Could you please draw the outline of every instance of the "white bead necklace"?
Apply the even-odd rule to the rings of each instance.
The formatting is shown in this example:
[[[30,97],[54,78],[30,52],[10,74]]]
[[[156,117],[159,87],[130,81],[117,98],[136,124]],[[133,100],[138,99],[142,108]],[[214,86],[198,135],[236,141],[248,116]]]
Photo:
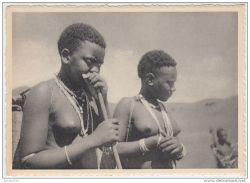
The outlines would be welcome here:
[[[75,110],[78,115],[78,116],[80,120],[81,129],[80,134],[82,136],[87,136],[88,131],[89,127],[90,117],[89,113],[91,113],[89,105],[89,101],[88,97],[86,93],[84,93],[86,99],[87,113],[87,124],[85,129],[84,125],[84,121],[82,116],[83,114],[83,109],[81,105],[78,101],[77,98],[76,94],[72,91],[62,82],[58,76],[56,76],[55,79],[56,83],[66,97],[69,101]],[[91,119],[92,125],[92,129],[93,127],[93,119]],[[92,115],[91,116],[92,118]]]

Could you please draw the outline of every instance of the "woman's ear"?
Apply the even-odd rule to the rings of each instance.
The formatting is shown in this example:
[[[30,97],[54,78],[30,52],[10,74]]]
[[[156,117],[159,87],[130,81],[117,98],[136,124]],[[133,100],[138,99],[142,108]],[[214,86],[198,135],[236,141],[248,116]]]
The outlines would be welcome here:
[[[68,64],[70,61],[70,51],[66,48],[64,48],[61,52],[61,57],[62,61],[64,64]]]
[[[149,86],[153,86],[154,84],[155,75],[152,73],[147,73],[146,76],[146,82]]]

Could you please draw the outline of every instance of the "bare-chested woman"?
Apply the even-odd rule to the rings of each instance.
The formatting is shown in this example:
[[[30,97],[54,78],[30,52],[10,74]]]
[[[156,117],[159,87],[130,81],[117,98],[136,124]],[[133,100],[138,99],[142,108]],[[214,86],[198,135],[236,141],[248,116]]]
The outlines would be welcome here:
[[[117,147],[122,160],[123,166],[125,168],[175,168],[176,164],[176,160],[180,160],[183,156],[183,146],[178,139],[177,136],[181,130],[179,128],[175,122],[171,119],[165,105],[164,104],[172,94],[175,89],[174,85],[177,77],[176,63],[172,57],[160,50],[154,50],[148,52],[142,57],[138,66],[138,74],[141,80],[141,88],[140,92],[136,97],[130,98],[122,98],[115,110],[114,115],[120,122],[120,141]]]
[[[68,26],[62,33],[58,41],[58,48],[61,60],[61,68],[58,74],[53,79],[40,83],[32,88],[27,97],[23,112],[23,118],[19,148],[21,168],[49,168],[53,169],[60,168],[98,168],[97,161],[96,148],[100,147],[107,143],[111,143],[119,139],[118,134],[119,125],[117,119],[112,119],[102,122],[103,119],[99,111],[99,105],[93,92],[93,88],[98,88],[101,90],[104,100],[107,106],[107,86],[105,81],[99,74],[100,68],[104,61],[106,43],[100,33],[92,27],[83,23],[78,23]],[[89,82],[93,87],[91,91],[82,76],[84,73]]]

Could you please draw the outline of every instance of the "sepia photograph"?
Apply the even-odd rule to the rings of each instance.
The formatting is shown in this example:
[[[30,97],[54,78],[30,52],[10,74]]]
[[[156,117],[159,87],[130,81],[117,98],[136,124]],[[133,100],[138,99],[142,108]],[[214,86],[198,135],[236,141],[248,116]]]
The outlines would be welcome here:
[[[5,175],[11,177],[34,176],[62,176],[78,177],[93,176],[146,176],[165,177],[200,176],[245,177],[247,173],[246,140],[246,40],[246,3],[218,4],[154,4],[122,4],[36,4],[28,5],[20,4],[5,4],[5,37],[6,53],[4,58],[6,98],[5,142],[7,146],[3,146]]]

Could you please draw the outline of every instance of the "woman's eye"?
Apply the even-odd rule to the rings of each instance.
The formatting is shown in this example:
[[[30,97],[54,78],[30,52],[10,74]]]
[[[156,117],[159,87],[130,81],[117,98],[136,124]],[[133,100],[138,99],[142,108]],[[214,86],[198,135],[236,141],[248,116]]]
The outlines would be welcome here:
[[[90,63],[92,61],[90,59],[86,58],[83,59],[83,60]]]
[[[99,68],[102,64],[102,62],[98,62],[96,59],[90,58],[84,58],[82,59],[88,66],[97,65]]]
[[[171,87],[174,85],[174,82],[170,81],[165,82]]]
[[[91,64],[92,63],[91,59],[85,58],[81,59],[88,64]]]

